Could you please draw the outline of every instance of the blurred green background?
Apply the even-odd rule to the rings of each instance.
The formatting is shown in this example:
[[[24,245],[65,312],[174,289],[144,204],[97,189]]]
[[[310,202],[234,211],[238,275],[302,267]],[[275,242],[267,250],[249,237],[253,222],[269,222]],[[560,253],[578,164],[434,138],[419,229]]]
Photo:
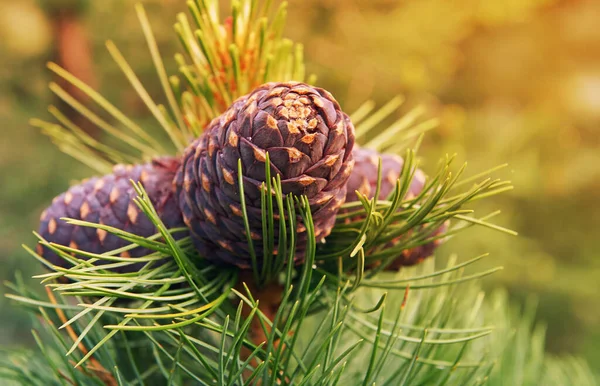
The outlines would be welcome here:
[[[548,324],[548,351],[584,355],[592,364],[600,362],[600,111],[600,1],[517,0],[497,1],[471,0],[291,0],[286,35],[303,43],[310,71],[318,74],[318,84],[332,91],[346,111],[352,111],[369,98],[382,104],[399,93],[408,97],[402,111],[424,104],[431,115],[441,118],[441,127],[427,135],[421,153],[424,170],[432,172],[440,155],[457,153],[459,161],[468,160],[471,174],[505,162],[511,165],[500,174],[515,184],[516,190],[480,204],[477,209],[486,213],[498,208],[504,212],[495,221],[520,233],[516,238],[483,229],[471,231],[447,243],[440,252],[443,256],[457,251],[464,259],[489,251],[492,256],[478,267],[503,265],[506,269],[484,280],[486,287],[507,286],[516,302],[534,293],[539,299],[539,320]],[[92,171],[63,155],[27,121],[31,117],[47,118],[46,105],[57,102],[46,87],[54,79],[44,66],[48,60],[56,61],[91,84],[141,123],[150,122],[149,115],[103,47],[107,38],[115,41],[153,96],[159,94],[159,87],[131,0],[0,0],[0,120],[3,129],[0,144],[0,239],[1,279],[10,279],[19,269],[25,278],[42,270],[22,249],[20,243],[32,244],[39,214],[53,197],[66,189],[71,181],[89,176]],[[184,0],[144,0],[163,55],[174,73],[172,54],[179,48],[172,28],[177,12],[184,11]],[[0,346],[31,343],[27,318],[0,297]]]

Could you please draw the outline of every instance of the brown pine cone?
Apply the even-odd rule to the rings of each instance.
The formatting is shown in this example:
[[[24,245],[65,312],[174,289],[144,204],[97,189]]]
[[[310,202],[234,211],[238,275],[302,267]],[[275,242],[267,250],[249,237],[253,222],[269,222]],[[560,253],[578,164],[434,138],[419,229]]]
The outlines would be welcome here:
[[[115,166],[112,174],[101,177],[94,177],[74,186],[54,199],[51,206],[42,212],[39,233],[45,240],[89,252],[100,254],[129,245],[131,243],[103,230],[69,224],[60,218],[66,217],[111,226],[137,235],[146,237],[157,233],[157,229],[132,201],[137,195],[131,184],[130,180],[141,182],[166,227],[171,228],[185,226],[172,189],[172,182],[176,171],[180,164],[179,159],[164,157],[143,165]],[[38,244],[38,253],[54,265],[66,267],[68,263],[51,250]],[[145,248],[137,247],[120,255],[137,257],[146,255],[153,252]],[[131,272],[141,268],[139,263],[114,270],[118,272]]]
[[[257,259],[261,260],[263,256],[260,188],[265,179],[265,156],[269,153],[271,177],[280,175],[284,194],[306,195],[311,206],[317,240],[322,239],[330,233],[335,221],[335,216],[346,195],[346,183],[354,164],[351,151],[354,143],[354,128],[329,92],[301,83],[269,83],[240,98],[222,115],[211,122],[201,137],[188,147],[175,181],[181,210],[199,252],[208,259],[217,262],[232,264],[244,269],[251,268],[251,263],[240,203],[238,180],[238,159],[242,160],[244,193]],[[302,261],[307,229],[299,222],[296,262]],[[279,227],[276,215],[275,230]],[[278,231],[275,235],[277,246]]]
[[[379,158],[381,158],[381,185],[378,199],[385,200],[395,189],[396,182],[400,176],[404,162],[401,156],[390,154],[382,154],[370,149],[354,147],[353,154],[355,161],[355,166],[348,181],[346,202],[357,201],[356,190],[370,198],[374,196],[377,186]],[[442,243],[439,239],[427,244],[403,251],[386,269],[391,270],[396,270],[403,266],[413,265],[432,255],[437,246]],[[414,198],[421,193],[425,185],[425,175],[421,170],[417,169],[407,193],[406,199]],[[441,235],[447,230],[449,224],[445,223],[442,226],[432,231],[429,237]],[[390,245],[394,245],[394,240]]]

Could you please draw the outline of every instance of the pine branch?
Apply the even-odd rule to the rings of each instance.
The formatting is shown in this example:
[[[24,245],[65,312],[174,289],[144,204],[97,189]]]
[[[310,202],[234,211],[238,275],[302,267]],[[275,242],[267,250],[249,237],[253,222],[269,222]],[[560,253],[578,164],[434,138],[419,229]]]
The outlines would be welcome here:
[[[232,2],[231,16],[220,22],[218,1],[188,1],[188,7],[194,23],[193,28],[185,14],[180,14],[175,29],[184,49],[184,55],[178,53],[175,58],[184,84],[177,75],[168,75],[143,6],[137,5],[136,10],[169,108],[153,101],[129,64],[113,42],[107,42],[107,49],[161,128],[171,140],[173,147],[165,147],[104,97],[55,63],[48,63],[48,68],[80,91],[86,98],[94,102],[110,117],[118,122],[120,126],[114,126],[56,85],[49,85],[52,91],[103,132],[118,139],[124,145],[119,149],[105,146],[85,133],[52,107],[51,111],[59,124],[33,119],[31,124],[42,129],[60,149],[102,174],[110,173],[110,165],[123,162],[139,163],[153,157],[182,151],[189,141],[198,136],[210,121],[221,114],[235,99],[267,81],[303,81],[305,72],[301,45],[296,45],[281,36],[286,16],[286,3],[282,2],[276,11],[271,10],[271,2],[266,2],[260,8],[258,0],[245,0]]]
[[[439,384],[457,384],[487,377],[494,359],[483,356],[505,352],[496,331],[489,327],[489,323],[497,320],[499,310],[485,311],[478,286],[460,284],[471,277],[461,274],[465,267],[478,261],[481,257],[459,264],[452,260],[446,268],[434,270],[433,259],[413,269],[404,269],[394,278],[384,272],[353,287],[343,272],[328,272],[323,268],[313,269],[317,250],[313,239],[305,264],[297,271],[289,264],[281,283],[287,283],[278,310],[274,315],[263,312],[254,296],[258,292],[247,289],[245,294],[232,288],[236,278],[231,272],[215,272],[214,266],[204,265],[188,247],[181,250],[185,258],[192,258],[202,282],[195,291],[176,263],[153,265],[189,241],[185,239],[165,243],[157,236],[145,240],[110,227],[104,229],[130,241],[139,242],[157,252],[143,258],[120,258],[115,251],[101,256],[67,247],[48,244],[74,265],[68,269],[56,267],[55,276],[41,275],[45,279],[60,276],[72,281],[67,283],[48,283],[48,287],[61,294],[58,303],[33,297],[29,292],[13,286],[18,294],[11,298],[35,306],[33,310],[62,310],[69,319],[61,322],[73,338],[74,343],[69,351],[72,362],[89,369],[92,357],[105,369],[115,369],[113,361],[101,355],[115,345],[139,346],[136,350],[152,345],[153,359],[147,359],[157,367],[146,377],[134,375],[144,383],[161,376],[167,380],[174,376],[169,363],[177,369],[177,378],[186,377],[204,383],[218,375],[214,384],[235,384],[240,378],[278,384],[312,384],[336,380],[342,384],[353,384],[376,380],[395,383],[438,379]],[[103,259],[124,264],[148,263],[141,271],[128,274],[115,274],[108,265],[93,264]],[[159,229],[163,228],[142,187],[137,186],[143,211]],[[228,289],[249,307],[250,312],[242,313],[228,302]],[[308,204],[300,198],[297,202],[307,229],[312,226]],[[249,328],[257,321],[264,334],[262,343],[250,338]],[[133,375],[120,365],[112,376],[129,381]],[[380,286],[391,292],[396,285],[405,296],[391,296],[372,288]],[[125,367],[133,369],[142,365],[131,353]],[[69,305],[65,297],[77,297],[79,305]],[[118,331],[135,334],[124,340]],[[383,308],[400,311],[392,314],[382,312]],[[350,370],[362,368],[367,372],[356,374]],[[95,260],[81,260],[77,255],[85,255]],[[358,363],[370,363],[369,368],[359,367]],[[163,229],[162,240],[171,233]],[[79,223],[85,226],[99,227],[95,224]],[[529,331],[532,326],[524,324],[523,329]],[[378,312],[380,316],[374,319],[370,315]],[[215,299],[204,304],[202,299]]]
[[[179,384],[234,385],[457,384],[496,384],[508,379],[515,384],[558,384],[573,377],[581,386],[595,383],[589,368],[575,360],[546,359],[543,350],[544,329],[535,325],[532,306],[523,315],[511,310],[503,293],[485,297],[477,281],[500,268],[465,275],[464,271],[485,256],[459,263],[452,257],[446,267],[436,267],[434,258],[392,274],[385,269],[404,251],[456,235],[473,226],[483,226],[509,234],[515,233],[488,221],[499,212],[477,217],[469,206],[474,202],[512,189],[510,182],[491,179],[496,168],[464,178],[465,166],[453,166],[454,156],[442,157],[437,172],[425,181],[425,188],[416,196],[408,194],[418,166],[416,154],[424,133],[437,125],[436,119],[425,119],[424,109],[418,106],[387,127],[383,125],[404,101],[398,96],[376,111],[373,102],[366,102],[352,116],[359,142],[377,150],[406,155],[394,189],[385,200],[378,199],[382,183],[381,161],[374,199],[357,193],[358,202],[346,204],[326,242],[318,243],[308,197],[284,195],[280,176],[271,176],[269,166],[261,190],[261,229],[250,229],[240,163],[238,180],[244,228],[252,261],[251,271],[215,266],[196,252],[189,237],[173,237],[183,228],[167,229],[141,183],[133,183],[138,208],[159,231],[149,238],[102,224],[66,218],[70,224],[103,231],[131,243],[123,248],[99,254],[49,242],[39,236],[41,245],[57,254],[65,263],[56,266],[29,248],[25,249],[51,272],[36,276],[47,290],[40,295],[17,280],[8,297],[30,310],[38,327],[33,333],[39,348],[35,353],[11,351],[1,358],[0,378],[22,384]],[[49,110],[59,124],[33,120],[62,150],[103,174],[118,162],[140,162],[157,155],[180,151],[214,118],[220,115],[235,99],[266,81],[304,80],[303,48],[282,37],[286,14],[286,2],[273,10],[270,1],[244,0],[232,2],[231,15],[221,22],[218,0],[188,1],[192,22],[180,14],[175,29],[184,51],[176,56],[181,77],[167,74],[143,7],[136,8],[166,102],[153,101],[115,44],[107,42],[108,50],[171,142],[166,147],[94,90],[53,63],[48,67],[82,92],[104,111],[99,115],[54,84],[51,91],[118,142],[117,149],[89,136],[53,106]],[[298,223],[306,227],[303,264],[293,265],[298,242]],[[121,257],[121,253],[141,246],[152,252],[142,257]],[[262,249],[257,247],[252,232],[260,233]],[[142,266],[121,274],[113,269]],[[450,222],[448,231],[435,233]]]

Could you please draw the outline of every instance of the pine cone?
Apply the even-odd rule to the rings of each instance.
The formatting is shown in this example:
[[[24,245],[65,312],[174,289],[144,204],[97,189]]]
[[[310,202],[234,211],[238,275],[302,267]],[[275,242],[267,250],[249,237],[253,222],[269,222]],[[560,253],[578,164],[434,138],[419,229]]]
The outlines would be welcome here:
[[[335,216],[346,195],[346,183],[354,164],[351,151],[354,143],[354,127],[329,92],[301,83],[269,83],[238,99],[227,111],[211,122],[201,137],[188,147],[175,181],[181,210],[199,252],[211,261],[232,264],[245,269],[252,267],[240,204],[238,180],[238,159],[242,161],[245,200],[257,258],[261,259],[263,255],[260,188],[265,179],[265,156],[269,152],[271,176],[280,175],[284,194],[307,195],[311,207],[317,240],[322,239],[330,233],[335,221]],[[297,229],[298,239],[295,260],[297,264],[302,261],[307,229],[300,222]],[[275,215],[275,229],[278,229],[279,215]]]
[[[185,226],[173,192],[172,183],[176,171],[180,164],[178,158],[157,158],[150,163],[142,165],[118,165],[114,167],[113,174],[89,179],[78,185],[74,186],[54,199],[51,206],[42,213],[39,234],[48,241],[85,251],[100,254],[128,245],[131,243],[103,230],[72,225],[60,219],[66,217],[111,226],[137,235],[146,237],[157,233],[157,229],[132,200],[137,196],[129,180],[141,182],[148,193],[149,197],[167,228]],[[49,249],[38,244],[38,253],[54,265],[65,266],[67,262]],[[120,255],[137,257],[147,255],[153,251],[138,246]],[[139,263],[114,270],[118,272],[131,272],[141,268]]]
[[[385,153],[381,154],[373,150],[356,146],[353,151],[355,166],[348,180],[346,202],[358,201],[355,191],[358,191],[371,199],[376,191],[378,176],[378,170],[379,160],[381,157],[381,185],[378,199],[383,200],[387,198],[392,192],[401,173],[404,161],[401,156]],[[409,189],[407,195],[409,199],[418,195],[424,187],[425,181],[425,175],[421,170],[417,170],[412,181]]]
[[[381,157],[381,185],[378,199],[385,200],[395,189],[396,182],[400,176],[404,162],[401,156],[390,154],[382,154],[370,149],[354,147],[353,154],[355,161],[355,166],[348,181],[346,202],[358,201],[355,190],[370,198],[374,196],[377,186],[379,160]],[[439,239],[427,244],[406,250],[388,266],[386,270],[396,270],[403,266],[415,265],[431,255],[441,242]],[[425,175],[421,170],[417,169],[407,193],[406,199],[414,198],[422,192],[425,184]],[[447,230],[449,224],[445,223],[442,226],[432,232],[429,237],[441,235]],[[394,240],[390,245],[394,245]]]

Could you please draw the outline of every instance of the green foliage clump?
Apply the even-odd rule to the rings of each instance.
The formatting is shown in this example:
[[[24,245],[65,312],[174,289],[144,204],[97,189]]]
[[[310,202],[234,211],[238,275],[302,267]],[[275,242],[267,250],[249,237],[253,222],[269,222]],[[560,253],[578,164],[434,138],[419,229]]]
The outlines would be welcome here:
[[[332,233],[322,245],[314,237],[312,215],[306,197],[283,196],[279,178],[267,177],[262,199],[265,264],[254,264],[250,280],[236,268],[217,267],[198,256],[188,237],[173,237],[183,229],[166,229],[140,183],[135,185],[138,206],[160,232],[148,239],[109,226],[67,219],[71,223],[112,233],[132,244],[101,255],[40,240],[64,259],[66,267],[54,266],[26,246],[27,251],[51,271],[37,276],[47,289],[42,297],[17,277],[8,296],[30,310],[39,324],[33,332],[39,351],[6,353],[0,376],[18,384],[191,384],[224,385],[261,384],[279,385],[412,384],[458,385],[497,384],[561,384],[567,379],[578,385],[595,384],[590,370],[582,361],[547,358],[544,353],[544,329],[534,325],[534,306],[520,312],[512,309],[502,291],[486,296],[476,281],[499,268],[468,275],[464,270],[485,256],[459,262],[454,257],[442,268],[432,259],[394,274],[383,270],[400,251],[433,241],[422,229],[424,225],[436,227],[451,219],[453,225],[443,237],[452,237],[476,225],[511,234],[515,233],[489,222],[498,212],[476,217],[469,204],[511,190],[510,182],[490,178],[496,168],[464,178],[466,164],[455,168],[453,156],[442,157],[437,170],[418,197],[406,196],[418,163],[416,155],[425,131],[435,127],[435,121],[421,119],[422,110],[416,109],[385,129],[381,123],[401,104],[397,98],[375,111],[373,102],[364,103],[352,116],[360,143],[376,149],[405,154],[405,163],[393,193],[385,201],[359,196],[359,202],[346,204]],[[243,0],[233,2],[231,17],[219,22],[218,1],[202,0],[187,2],[196,30],[181,14],[175,27],[185,52],[176,56],[181,76],[167,74],[143,7],[136,8],[164,92],[165,104],[156,103],[113,43],[107,48],[170,141],[166,146],[97,92],[55,64],[48,67],[83,92],[104,111],[96,114],[54,83],[50,90],[119,143],[114,146],[95,140],[55,107],[49,110],[58,123],[33,120],[62,150],[99,172],[108,172],[115,162],[140,162],[156,155],[178,152],[234,99],[266,80],[302,80],[305,76],[301,47],[281,37],[285,16],[285,2],[270,16],[270,1]],[[295,251],[297,214],[308,229],[305,263],[297,267],[285,263]],[[260,303],[263,288],[279,288],[281,297],[272,315]],[[141,245],[154,252],[142,257],[120,257],[120,253]],[[110,269],[143,262],[143,269],[118,275]],[[274,229],[273,207],[288,218]],[[273,237],[276,232],[280,235],[277,252]],[[389,247],[388,241],[402,237],[401,241]],[[252,339],[258,332],[265,340]]]

